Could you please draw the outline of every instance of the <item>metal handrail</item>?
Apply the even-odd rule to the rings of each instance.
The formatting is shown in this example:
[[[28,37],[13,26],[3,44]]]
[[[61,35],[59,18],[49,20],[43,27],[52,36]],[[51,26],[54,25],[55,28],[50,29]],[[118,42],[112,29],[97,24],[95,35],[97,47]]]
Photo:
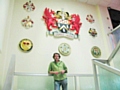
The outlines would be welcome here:
[[[107,70],[108,71],[109,71],[118,75],[120,75],[120,70],[111,66],[107,65],[109,64],[104,64],[101,62],[94,60],[93,59],[93,63]]]
[[[17,76],[53,76],[46,73],[29,73],[19,72],[15,72],[14,75]],[[83,77],[88,77],[89,75],[89,77],[94,75],[93,74],[67,74],[68,77],[72,77],[76,76]]]
[[[113,59],[117,52],[120,48],[120,41],[119,41],[116,47],[111,54],[108,59],[108,63],[109,62]]]
[[[120,25],[117,26],[117,27],[112,30],[112,31],[108,33],[108,35],[111,34],[119,28],[120,28]]]

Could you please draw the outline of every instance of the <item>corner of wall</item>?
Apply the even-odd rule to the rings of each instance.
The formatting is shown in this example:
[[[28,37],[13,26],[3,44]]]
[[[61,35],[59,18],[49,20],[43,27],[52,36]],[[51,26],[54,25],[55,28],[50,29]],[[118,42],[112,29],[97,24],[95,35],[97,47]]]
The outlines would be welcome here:
[[[100,23],[100,26],[101,32],[103,36],[103,42],[105,46],[104,46],[106,50],[105,50],[108,55],[106,56],[109,56],[111,54],[112,50],[110,42],[110,39],[108,35],[107,35],[110,29],[107,28],[110,27],[112,28],[112,25],[110,20],[107,20],[107,17],[110,18],[109,15],[108,10],[107,12],[107,7],[100,6],[96,6],[97,10]],[[107,42],[106,43],[106,41],[107,41]]]

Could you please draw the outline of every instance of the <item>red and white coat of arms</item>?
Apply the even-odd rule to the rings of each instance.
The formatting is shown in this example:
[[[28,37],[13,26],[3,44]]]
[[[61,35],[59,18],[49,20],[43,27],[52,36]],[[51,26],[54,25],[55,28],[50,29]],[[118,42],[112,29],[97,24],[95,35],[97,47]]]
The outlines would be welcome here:
[[[80,37],[79,36],[80,28],[82,24],[80,21],[80,16],[77,14],[73,14],[71,15],[70,16],[68,12],[60,11],[58,11],[56,12],[48,8],[45,8],[44,13],[45,14],[41,17],[45,20],[45,23],[49,32],[49,34],[54,35],[56,37],[64,37],[72,39]]]

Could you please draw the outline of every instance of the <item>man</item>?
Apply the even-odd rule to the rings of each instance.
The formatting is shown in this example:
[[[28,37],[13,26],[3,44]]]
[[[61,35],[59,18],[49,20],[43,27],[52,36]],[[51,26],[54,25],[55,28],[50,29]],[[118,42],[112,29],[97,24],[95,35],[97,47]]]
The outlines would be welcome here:
[[[54,90],[60,90],[60,86],[62,86],[62,90],[67,90],[67,78],[66,74],[67,72],[67,68],[63,61],[58,60],[60,59],[60,54],[58,53],[54,53],[53,56],[54,61],[51,62],[48,69],[48,73],[54,76]]]

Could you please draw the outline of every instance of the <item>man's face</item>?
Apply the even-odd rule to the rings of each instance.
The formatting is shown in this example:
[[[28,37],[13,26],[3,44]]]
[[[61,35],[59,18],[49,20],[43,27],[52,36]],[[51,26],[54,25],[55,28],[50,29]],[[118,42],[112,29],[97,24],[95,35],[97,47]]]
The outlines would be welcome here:
[[[59,55],[57,54],[56,53],[54,57],[55,61],[58,61],[59,59]]]

